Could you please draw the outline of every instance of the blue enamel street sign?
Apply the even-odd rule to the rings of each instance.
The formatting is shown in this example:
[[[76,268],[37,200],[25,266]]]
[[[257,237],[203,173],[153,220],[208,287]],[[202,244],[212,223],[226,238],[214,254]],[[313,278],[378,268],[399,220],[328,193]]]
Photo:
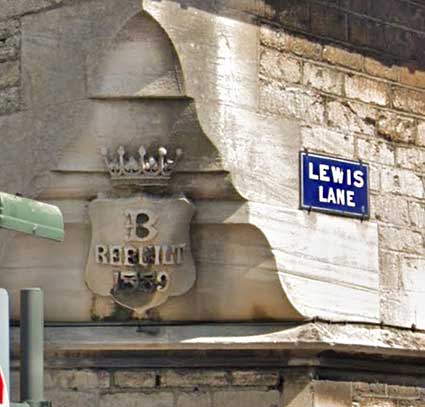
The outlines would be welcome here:
[[[368,166],[363,163],[333,158],[316,154],[300,152],[300,187],[301,207],[302,209],[319,211],[333,213],[346,216],[358,217],[365,219],[369,217],[368,178]]]

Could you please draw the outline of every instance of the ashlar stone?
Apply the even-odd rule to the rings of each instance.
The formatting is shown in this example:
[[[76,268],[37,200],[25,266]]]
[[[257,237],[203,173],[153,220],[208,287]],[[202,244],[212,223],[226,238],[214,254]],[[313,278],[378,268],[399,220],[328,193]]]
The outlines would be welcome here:
[[[346,75],[345,80],[345,92],[347,97],[360,100],[366,103],[371,103],[382,106],[386,106],[388,104],[389,100],[388,94],[389,90],[387,84],[370,79],[365,77],[353,75]]]
[[[304,64],[304,75],[303,82],[307,87],[311,87],[321,91],[338,95],[342,95],[343,78],[343,74],[335,70],[330,69],[326,67],[309,63]]]
[[[301,79],[301,61],[272,49],[263,48],[261,53],[260,64],[260,75],[273,79],[291,83],[299,83]]]

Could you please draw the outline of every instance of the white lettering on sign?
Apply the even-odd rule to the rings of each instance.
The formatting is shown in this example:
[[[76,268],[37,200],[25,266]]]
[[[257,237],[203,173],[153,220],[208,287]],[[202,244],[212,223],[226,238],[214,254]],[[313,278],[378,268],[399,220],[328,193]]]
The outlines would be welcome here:
[[[319,186],[318,189],[319,198],[319,202],[337,204],[342,205],[346,205],[352,207],[357,207],[353,200],[354,196],[354,191],[337,188],[336,189],[329,187],[325,193],[324,186]]]
[[[312,180],[318,180],[326,183],[331,182],[337,184],[342,184],[345,182],[348,186],[352,185],[357,188],[362,188],[365,184],[365,175],[363,171],[357,170],[353,173],[351,169],[344,169],[334,165],[330,166],[322,163],[318,164],[318,168],[315,167],[313,162],[308,162],[308,178]]]

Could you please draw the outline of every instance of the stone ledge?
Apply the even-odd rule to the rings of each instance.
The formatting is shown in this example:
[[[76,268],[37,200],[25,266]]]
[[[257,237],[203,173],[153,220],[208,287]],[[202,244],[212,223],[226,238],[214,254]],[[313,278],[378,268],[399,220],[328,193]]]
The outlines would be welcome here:
[[[45,327],[46,357],[87,352],[93,355],[97,353],[114,352],[177,351],[226,351],[247,350],[251,351],[276,350],[290,354],[317,355],[327,351],[340,352],[349,355],[359,354],[403,358],[425,358],[425,332],[360,324],[343,324],[319,322],[309,322],[298,324],[293,323],[231,324],[163,325],[124,325],[114,324],[101,326],[92,324],[74,324]],[[18,355],[19,328],[12,328],[12,347],[14,355]]]

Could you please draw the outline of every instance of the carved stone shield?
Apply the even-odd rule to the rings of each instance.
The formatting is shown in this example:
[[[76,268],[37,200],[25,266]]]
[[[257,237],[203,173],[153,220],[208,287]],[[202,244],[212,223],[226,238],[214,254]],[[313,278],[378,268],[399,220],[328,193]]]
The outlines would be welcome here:
[[[100,296],[111,296],[114,301],[143,315],[145,311],[164,303],[169,297],[184,294],[192,287],[196,278],[196,272],[191,252],[189,233],[190,223],[194,213],[194,206],[184,197],[157,197],[153,195],[143,194],[137,197],[113,199],[96,199],[89,204],[89,212],[92,228],[92,240],[86,270],[86,282],[91,291]]]

